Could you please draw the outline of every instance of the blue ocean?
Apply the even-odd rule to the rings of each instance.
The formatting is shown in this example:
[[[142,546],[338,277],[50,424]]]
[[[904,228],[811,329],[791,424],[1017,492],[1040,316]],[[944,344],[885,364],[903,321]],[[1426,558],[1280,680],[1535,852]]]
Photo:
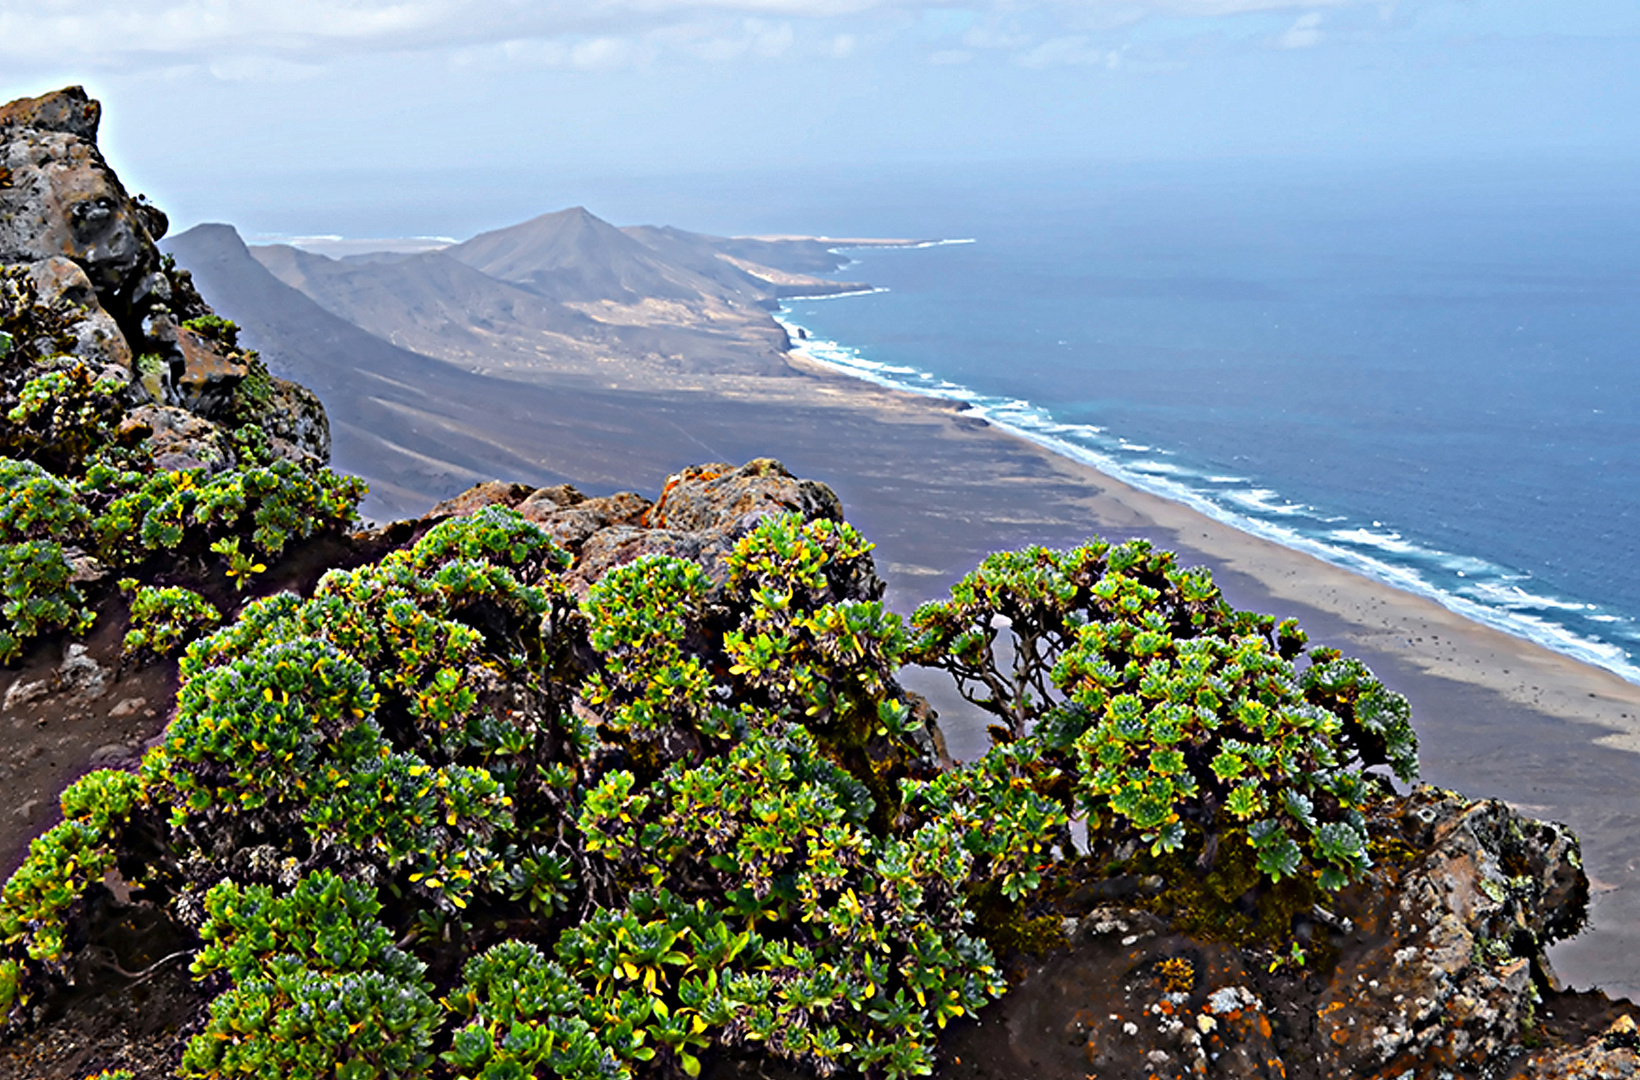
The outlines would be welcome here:
[[[844,249],[853,262],[835,276],[878,286],[871,294],[789,301],[779,316],[817,358],[872,381],[970,403],[979,415],[1145,489],[1185,502],[1220,520],[1445,604],[1455,611],[1640,682],[1640,207],[1633,170],[1511,162],[1482,167],[1150,166],[922,174],[917,186],[837,183],[824,201],[771,208],[766,225],[808,223],[830,235],[918,237],[941,242],[903,249]]]

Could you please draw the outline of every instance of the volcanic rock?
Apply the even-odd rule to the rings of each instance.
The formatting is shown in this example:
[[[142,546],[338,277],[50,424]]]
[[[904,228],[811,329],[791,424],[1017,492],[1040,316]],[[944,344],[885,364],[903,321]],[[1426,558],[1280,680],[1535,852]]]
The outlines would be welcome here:
[[[0,263],[32,263],[65,256],[84,270],[102,305],[128,332],[141,318],[132,301],[135,285],[158,265],[158,254],[147,228],[148,221],[100,155],[94,140],[101,109],[76,86],[43,97],[16,101],[0,110],[0,166],[8,178],[0,188]]]
[[[235,459],[228,436],[220,427],[179,407],[163,405],[146,405],[130,410],[120,426],[120,436],[125,439],[143,438],[149,442],[156,465],[167,470],[203,469],[216,472],[232,467]]]
[[[738,467],[724,462],[690,466],[669,477],[656,503],[630,491],[589,499],[567,484],[520,493],[520,486],[490,482],[476,486],[437,505],[427,519],[471,513],[491,504],[515,507],[576,558],[565,580],[574,592],[584,595],[592,584],[611,569],[647,556],[664,555],[699,562],[713,580],[720,584],[727,578],[726,558],[737,542],[767,517],[794,512],[806,520],[842,520],[841,501],[825,483],[795,477],[779,462],[765,457]],[[863,600],[880,598],[885,584],[874,574],[851,585],[850,593]]]
[[[182,404],[190,411],[206,417],[218,417],[231,401],[234,390],[250,372],[247,363],[186,327],[176,329],[175,340],[182,357],[182,370],[175,380]]]
[[[1428,787],[1386,801],[1371,825],[1385,856],[1365,880],[1338,893],[1332,911],[1295,921],[1295,931],[1311,940],[1315,966],[1186,933],[1144,908],[1105,902],[1063,912],[1066,947],[1040,959],[1016,957],[1016,985],[1006,997],[952,1037],[953,1076],[1034,1076],[1041,1080],[1111,1077],[1331,1078],[1337,1077],[1620,1076],[1625,1053],[1632,1069],[1632,1004],[1622,1003],[1607,1033],[1533,1056],[1528,1072],[1505,1071],[1541,1010],[1564,998],[1544,949],[1582,926],[1588,894],[1575,839],[1561,826],[1530,820],[1496,800],[1474,800]]]
[[[90,280],[78,264],[66,257],[54,256],[32,264],[29,268],[29,276],[34,282],[42,302],[51,305],[77,309],[77,319],[71,328],[75,338],[75,354],[96,367],[116,369],[109,374],[122,378],[127,377],[134,363],[131,348],[115,320],[103,309]]]

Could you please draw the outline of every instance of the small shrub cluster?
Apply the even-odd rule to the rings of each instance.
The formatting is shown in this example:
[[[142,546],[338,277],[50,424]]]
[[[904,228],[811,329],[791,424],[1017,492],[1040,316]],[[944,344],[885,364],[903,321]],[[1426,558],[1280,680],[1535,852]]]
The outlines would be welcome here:
[[[64,821],[33,841],[25,861],[0,894],[0,1016],[29,1004],[42,984],[67,976],[66,954],[73,915],[84,910],[88,893],[117,864],[124,829],[143,796],[138,778],[125,772],[102,770],[88,774],[65,791],[60,800]]]
[[[1057,763],[1071,780],[1066,809],[1085,817],[1092,836],[1114,851],[1134,839],[1155,855],[1181,851],[1188,839],[1209,866],[1222,839],[1250,845],[1269,881],[1312,873],[1324,889],[1338,889],[1363,874],[1370,863],[1363,807],[1374,791],[1363,770],[1386,764],[1404,781],[1416,775],[1416,744],[1404,698],[1386,690],[1362,664],[1325,649],[1304,657],[1305,637],[1294,624],[1230,609],[1205,571],[1179,569],[1172,555],[1137,541],[1113,547],[1095,543],[1066,553],[1035,549],[992,556],[953,589],[951,600],[924,606],[914,616],[916,660],[951,672],[969,699],[1004,720],[1003,738],[1026,743],[1030,758]]]
[[[81,634],[91,626],[92,606],[76,579],[85,559],[141,577],[188,567],[215,565],[241,590],[294,542],[349,526],[366,487],[359,479],[274,458],[259,423],[271,405],[272,379],[256,357],[245,356],[252,373],[236,391],[230,407],[237,466],[216,471],[159,469],[141,438],[142,426],[125,423],[130,405],[146,398],[165,399],[166,363],[160,357],[139,357],[134,382],[98,376],[72,353],[80,309],[65,303],[44,305],[31,278],[20,269],[0,269],[0,566],[0,662],[15,661],[32,639],[61,629]],[[231,351],[237,344],[237,326],[210,313],[189,286],[183,290],[189,329]]]
[[[214,561],[242,588],[258,568],[283,553],[290,542],[349,525],[365,489],[361,481],[322,470],[311,474],[286,461],[206,478],[198,471],[144,471],[115,452],[96,456],[83,478],[55,474],[35,461],[0,458],[0,663],[15,660],[30,640],[57,629],[83,634],[95,619],[82,588],[74,582],[74,558],[92,555],[105,566],[139,572],[154,561]],[[197,622],[204,612],[196,606],[182,617]],[[250,541],[252,553],[240,551],[242,533]],[[143,636],[132,647],[140,650],[151,642]]]
[[[71,352],[75,341],[73,329],[78,313],[71,305],[42,303],[37,287],[25,266],[0,267],[0,362],[6,366],[0,376],[0,388],[13,394],[31,366],[41,360]]]
[[[30,378],[22,387],[15,405],[6,412],[5,447],[9,453],[45,464],[60,472],[75,473],[95,450],[110,443],[124,411],[125,384],[112,378],[94,378],[84,364],[76,361]]]
[[[204,1031],[189,1042],[180,1067],[183,1075],[305,1080],[360,1077],[389,1079],[422,1074],[431,1060],[428,1049],[440,1010],[431,997],[424,965],[396,947],[390,934],[375,918],[382,909],[373,889],[327,872],[303,877],[281,896],[266,886],[242,887],[225,880],[206,893],[203,943],[190,969],[200,978],[220,972],[232,980],[232,988],[212,1001]]]
[[[212,545],[227,542],[233,552],[247,538],[255,555],[276,559],[293,539],[303,539],[348,525],[366,488],[362,481],[323,469],[311,474],[292,462],[280,460],[267,465],[236,469],[210,477],[199,470],[147,471],[99,461],[89,469],[79,492],[98,510],[89,527],[99,557],[113,566],[137,565],[154,553],[199,557],[213,550]],[[232,565],[232,552],[215,551]]]
[[[129,596],[130,626],[122,643],[127,658],[165,657],[196,639],[220,622],[221,614],[210,602],[198,593],[182,587],[139,586],[134,579],[127,578],[120,581],[121,590]]]
[[[0,663],[17,659],[27,641],[44,633],[65,628],[77,633],[89,628],[94,618],[81,589],[70,582],[74,572],[63,541],[73,542],[89,524],[89,513],[78,503],[73,483],[57,478],[33,462],[0,458]]]
[[[184,328],[194,332],[208,340],[214,341],[231,350],[238,349],[239,327],[232,321],[212,313],[187,319],[183,323]]]

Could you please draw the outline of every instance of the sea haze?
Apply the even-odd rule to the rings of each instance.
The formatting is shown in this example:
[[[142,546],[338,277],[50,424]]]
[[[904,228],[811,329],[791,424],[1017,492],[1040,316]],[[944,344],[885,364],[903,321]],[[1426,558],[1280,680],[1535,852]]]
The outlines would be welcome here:
[[[870,295],[788,302],[780,316],[815,356],[876,381],[970,401],[979,413],[1153,491],[1184,500],[1221,519],[1442,602],[1467,615],[1640,681],[1640,214],[1631,170],[1496,164],[1485,168],[1135,167],[930,178],[916,192],[844,183],[811,209],[837,235],[905,235],[971,240],[908,250],[861,250],[839,275],[886,288]]]

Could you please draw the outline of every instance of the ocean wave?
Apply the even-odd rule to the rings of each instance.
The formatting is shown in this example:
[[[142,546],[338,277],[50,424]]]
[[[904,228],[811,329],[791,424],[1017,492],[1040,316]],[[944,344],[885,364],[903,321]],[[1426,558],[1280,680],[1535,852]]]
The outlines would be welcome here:
[[[1366,546],[1375,548],[1399,555],[1435,555],[1440,554],[1404,540],[1399,533],[1391,532],[1386,533],[1363,527],[1331,530],[1328,534],[1332,539],[1342,543]]]
[[[1225,490],[1219,494],[1251,511],[1288,517],[1299,515],[1307,515],[1311,508],[1306,504],[1287,501],[1273,490],[1264,488],[1253,488],[1237,490]]]
[[[1139,460],[1129,463],[1129,467],[1146,473],[1184,477],[1189,477],[1199,475],[1192,471],[1172,463],[1147,460]]]
[[[840,254],[852,251],[869,251],[892,250],[900,251],[918,250],[948,246],[973,244],[977,242],[977,238],[952,238],[895,244],[858,244],[852,245],[844,244],[827,250],[834,254]]]
[[[874,286],[860,289],[839,292],[809,295],[796,295],[781,298],[783,302],[800,300],[805,301],[810,301],[856,297],[889,292],[887,287]]]
[[[1486,603],[1517,610],[1535,610],[1576,612],[1584,617],[1593,619],[1599,611],[1598,605],[1546,596],[1526,591],[1517,585],[1505,581],[1495,582],[1479,582],[1463,590]]]
[[[1190,507],[1219,522],[1435,602],[1471,620],[1610,671],[1640,685],[1640,668],[1630,651],[1608,639],[1616,637],[1640,643],[1640,623],[1583,601],[1523,589],[1530,576],[1473,556],[1446,552],[1407,537],[1383,521],[1351,524],[1347,516],[1292,500],[1248,478],[1196,472],[1185,466],[1155,460],[1168,450],[1126,440],[1097,425],[1065,423],[1037,404],[1022,399],[990,397],[927,370],[870,360],[854,347],[810,336],[797,342],[801,350],[815,360],[879,385],[966,404],[972,414],[1056,453],[1091,466],[1137,488]],[[799,336],[788,308],[775,316],[796,342]]]

